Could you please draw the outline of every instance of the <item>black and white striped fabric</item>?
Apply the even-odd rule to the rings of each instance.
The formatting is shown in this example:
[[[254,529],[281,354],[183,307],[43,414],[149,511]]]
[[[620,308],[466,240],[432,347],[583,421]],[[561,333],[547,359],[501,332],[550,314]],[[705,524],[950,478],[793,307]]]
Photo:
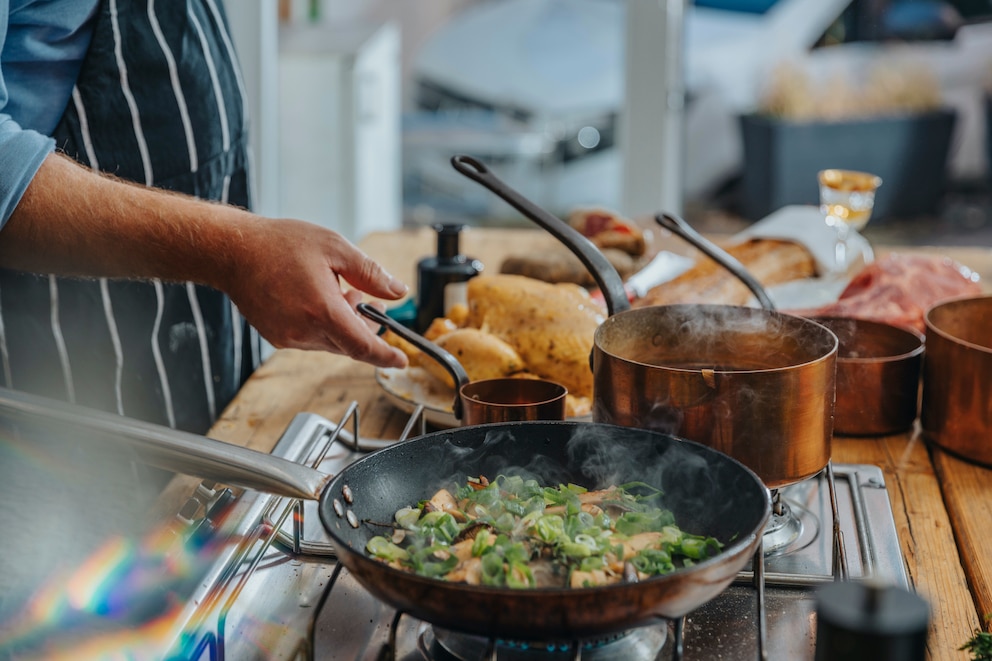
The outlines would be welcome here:
[[[259,362],[259,341],[227,297],[215,290],[187,283],[63,279],[0,271],[0,359],[5,386],[203,434]],[[246,207],[250,206],[245,92],[221,0],[102,0],[89,52],[62,121],[55,132],[57,147],[89,167],[140,183]]]

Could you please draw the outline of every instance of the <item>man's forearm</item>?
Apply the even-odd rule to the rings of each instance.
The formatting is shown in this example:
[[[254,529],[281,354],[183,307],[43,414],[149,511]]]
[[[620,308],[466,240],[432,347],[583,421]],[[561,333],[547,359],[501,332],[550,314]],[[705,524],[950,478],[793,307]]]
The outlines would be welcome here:
[[[226,263],[238,239],[238,224],[255,222],[257,218],[242,210],[124,182],[94,173],[63,156],[53,154],[47,158],[0,234],[0,266],[28,271],[66,275],[133,278],[154,277],[176,280],[192,280],[217,287],[217,279],[233,266]],[[204,254],[215,257],[204,264]]]
[[[406,366],[406,356],[375,335],[375,324],[358,315],[354,308],[364,294],[393,301],[405,295],[408,288],[338,233],[315,224],[293,219],[268,219],[237,208],[123,182],[86,170],[63,156],[49,155],[0,234],[0,267],[62,275],[122,278],[155,278],[174,281],[191,281],[225,291],[252,325],[274,346],[333,351],[383,367]]]

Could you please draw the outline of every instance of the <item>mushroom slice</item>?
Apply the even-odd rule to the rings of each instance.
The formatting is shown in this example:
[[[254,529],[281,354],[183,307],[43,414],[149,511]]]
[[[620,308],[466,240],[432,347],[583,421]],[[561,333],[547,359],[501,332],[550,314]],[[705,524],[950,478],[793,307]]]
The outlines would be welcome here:
[[[432,512],[437,511],[450,513],[457,522],[464,522],[468,519],[458,507],[456,500],[448,490],[440,488],[424,506],[425,512]]]
[[[452,541],[452,544],[456,544],[463,541],[474,540],[481,530],[487,530],[492,533],[495,533],[495,529],[488,523],[476,521],[468,525],[459,532]]]

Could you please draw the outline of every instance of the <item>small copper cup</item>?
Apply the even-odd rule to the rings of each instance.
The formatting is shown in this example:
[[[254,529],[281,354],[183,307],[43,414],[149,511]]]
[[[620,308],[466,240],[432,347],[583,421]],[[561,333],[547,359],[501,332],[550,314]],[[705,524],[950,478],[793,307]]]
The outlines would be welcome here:
[[[565,398],[568,390],[558,383],[550,381],[524,378],[496,378],[471,382],[462,386],[459,391],[463,410],[462,423],[466,425],[541,420],[565,420]]]
[[[950,452],[977,463],[992,466],[992,295],[951,300],[933,306],[925,315],[927,354],[924,362],[921,422],[924,434],[928,440]]]
[[[910,328],[862,319],[835,317],[814,317],[813,320],[827,327],[837,336],[838,342],[834,431],[837,435],[874,436],[898,433],[911,428],[916,418],[919,407],[920,377],[924,351],[924,335]]]

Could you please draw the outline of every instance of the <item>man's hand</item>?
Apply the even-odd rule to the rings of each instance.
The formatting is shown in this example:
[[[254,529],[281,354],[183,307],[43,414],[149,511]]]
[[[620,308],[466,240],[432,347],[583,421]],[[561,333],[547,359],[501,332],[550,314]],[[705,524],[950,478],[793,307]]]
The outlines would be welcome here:
[[[327,350],[380,366],[406,366],[406,356],[377,337],[377,327],[354,310],[364,294],[391,301],[402,297],[408,289],[338,233],[304,221],[267,219],[235,207],[132,184],[93,172],[55,153],[46,159],[0,234],[0,266],[34,272],[85,277],[161,279],[174,282],[191,281],[227,292],[251,324],[275,347]]]
[[[405,355],[378,337],[378,325],[358,314],[354,307],[363,299],[363,293],[377,298],[395,300],[405,295],[408,287],[391,276],[377,263],[336,232],[303,221],[254,218],[242,228],[242,242],[233,249],[234,265],[229,271],[228,282],[222,286],[249,321],[274,347],[281,348],[320,349],[342,354],[382,367],[403,367],[408,363]]]

